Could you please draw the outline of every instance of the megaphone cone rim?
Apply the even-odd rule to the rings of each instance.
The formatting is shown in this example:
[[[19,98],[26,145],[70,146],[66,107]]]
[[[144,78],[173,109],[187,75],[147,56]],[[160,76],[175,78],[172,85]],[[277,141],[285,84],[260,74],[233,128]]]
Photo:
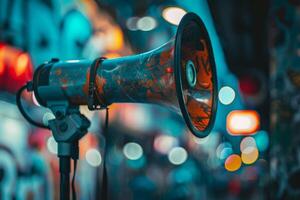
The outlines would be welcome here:
[[[197,14],[190,12],[185,15],[182,19],[178,27],[175,40],[175,57],[174,62],[175,70],[174,68],[175,74],[176,90],[178,98],[179,105],[184,119],[188,127],[192,133],[196,136],[201,138],[207,136],[211,131],[213,127],[215,119],[217,107],[217,81],[216,68],[212,48],[210,39],[207,31],[203,22]],[[208,47],[210,60],[209,61],[212,69],[213,87],[213,91],[211,116],[208,124],[204,131],[197,130],[193,124],[185,105],[184,100],[182,89],[182,84],[181,61],[181,53],[182,39],[185,26],[191,22],[192,21],[197,23],[204,34]]]

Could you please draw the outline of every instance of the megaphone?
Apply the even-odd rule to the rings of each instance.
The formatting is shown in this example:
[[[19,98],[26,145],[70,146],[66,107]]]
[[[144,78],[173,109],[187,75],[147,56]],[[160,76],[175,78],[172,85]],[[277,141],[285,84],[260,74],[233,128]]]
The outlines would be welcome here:
[[[60,61],[55,59],[41,66],[34,72],[33,87],[37,101],[43,106],[48,107],[54,102],[66,102],[70,105],[88,105],[91,110],[98,107],[102,108],[114,103],[152,103],[170,107],[181,112],[184,119],[191,132],[196,136],[200,137],[204,137],[208,135],[213,125],[216,113],[217,103],[217,80],[215,63],[211,44],[209,36],[204,24],[200,18],[195,13],[188,13],[183,18],[180,23],[175,37],[167,43],[156,49],[145,53],[113,59],[106,59],[100,58],[93,61],[82,60]]]

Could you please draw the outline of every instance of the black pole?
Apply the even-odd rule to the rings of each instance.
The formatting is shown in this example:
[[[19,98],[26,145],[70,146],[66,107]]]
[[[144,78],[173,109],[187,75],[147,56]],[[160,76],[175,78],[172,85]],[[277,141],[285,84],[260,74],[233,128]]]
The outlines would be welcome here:
[[[70,157],[66,156],[60,156],[59,159],[60,177],[60,200],[69,200],[70,198]]]

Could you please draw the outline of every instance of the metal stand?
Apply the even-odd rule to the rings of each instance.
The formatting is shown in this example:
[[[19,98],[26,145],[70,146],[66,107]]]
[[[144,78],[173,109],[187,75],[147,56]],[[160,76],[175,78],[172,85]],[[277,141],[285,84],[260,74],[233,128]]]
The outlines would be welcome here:
[[[70,159],[77,160],[79,155],[79,148],[78,143],[81,138],[87,133],[87,130],[90,125],[90,121],[83,115],[79,111],[79,107],[70,107],[66,102],[60,102],[49,106],[56,118],[52,120],[49,120],[49,126],[52,131],[54,138],[58,144],[58,150],[57,154],[59,158],[60,182],[60,200],[70,200]]]

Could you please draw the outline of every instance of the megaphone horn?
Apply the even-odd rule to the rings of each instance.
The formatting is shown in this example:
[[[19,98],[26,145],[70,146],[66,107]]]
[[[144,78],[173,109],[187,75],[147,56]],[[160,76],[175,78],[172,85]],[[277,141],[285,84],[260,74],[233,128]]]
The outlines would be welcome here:
[[[41,105],[48,107],[50,102],[57,101],[66,101],[71,105],[88,105],[91,95],[96,98],[93,106],[100,106],[105,107],[113,103],[153,103],[168,106],[180,111],[182,114],[186,123],[193,134],[199,137],[204,137],[210,132],[215,118],[217,101],[217,84],[216,69],[210,40],[204,24],[196,14],[189,13],[184,16],[179,25],[176,36],[167,43],[156,49],[145,53],[113,59],[97,59],[93,62],[85,60],[73,61],[62,61],[54,60],[41,66],[35,71],[33,85],[36,98]]]

